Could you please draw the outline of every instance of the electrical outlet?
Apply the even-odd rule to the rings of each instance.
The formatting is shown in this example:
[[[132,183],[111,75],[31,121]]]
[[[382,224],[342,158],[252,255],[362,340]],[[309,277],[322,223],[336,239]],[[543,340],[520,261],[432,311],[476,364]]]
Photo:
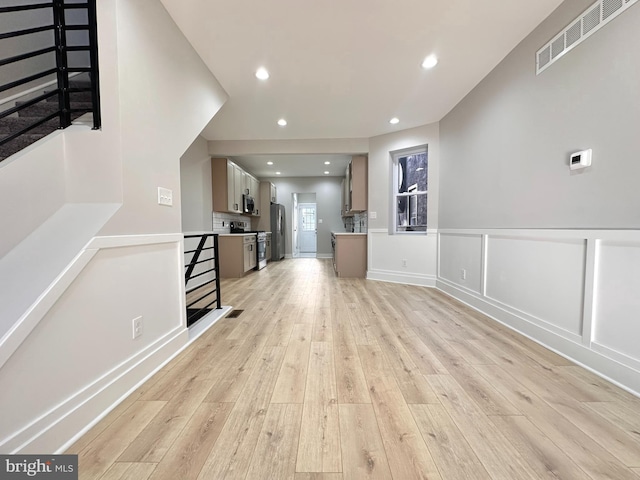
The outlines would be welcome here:
[[[160,187],[158,187],[158,204],[160,205],[171,206],[173,205],[172,196],[172,190]]]
[[[135,339],[141,336],[142,335],[143,327],[143,318],[144,317],[140,316],[135,318],[132,321],[132,338]]]
[[[462,280],[466,280],[467,273],[465,269],[461,269],[460,274]]]
[[[402,267],[407,267],[407,259],[403,259],[402,262]]]
[[[377,219],[377,212],[369,212],[369,218],[372,219]]]

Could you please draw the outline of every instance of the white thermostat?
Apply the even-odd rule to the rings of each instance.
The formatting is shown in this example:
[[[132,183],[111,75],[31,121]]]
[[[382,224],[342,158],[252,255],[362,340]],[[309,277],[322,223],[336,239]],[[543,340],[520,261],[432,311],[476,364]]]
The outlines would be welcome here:
[[[592,149],[582,151],[570,154],[570,169],[572,170],[579,169],[591,166],[592,156]]]

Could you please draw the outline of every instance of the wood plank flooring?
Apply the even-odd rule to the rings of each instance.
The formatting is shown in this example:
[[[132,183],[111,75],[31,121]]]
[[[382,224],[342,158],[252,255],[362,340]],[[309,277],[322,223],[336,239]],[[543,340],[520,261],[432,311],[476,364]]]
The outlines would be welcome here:
[[[277,262],[242,279],[222,280],[222,303],[244,311],[237,319],[223,318],[107,416],[67,451],[79,454],[80,480],[216,480],[225,479],[294,480],[427,479],[458,480],[471,479],[515,480],[519,479],[640,480],[640,400],[434,289],[335,277],[330,260],[302,259]]]

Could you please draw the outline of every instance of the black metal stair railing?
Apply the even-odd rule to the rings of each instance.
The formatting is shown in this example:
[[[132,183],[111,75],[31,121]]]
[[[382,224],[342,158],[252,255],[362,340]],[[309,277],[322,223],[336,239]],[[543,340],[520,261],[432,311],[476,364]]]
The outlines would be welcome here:
[[[185,256],[191,255],[190,261],[185,261],[185,281],[187,300],[186,308],[187,312],[187,326],[190,326],[212,310],[214,304],[216,309],[221,309],[218,250],[218,234],[205,233],[184,235],[184,239],[197,239],[198,244],[195,249],[185,251]],[[200,277],[205,277],[203,282],[197,283],[194,287],[189,286],[190,281]],[[209,246],[206,245],[211,241]]]
[[[36,35],[51,31],[53,39],[50,45],[0,59],[0,69],[13,64],[15,71],[28,70],[26,62],[37,57],[55,55],[55,67],[24,75],[0,85],[0,94],[23,86],[26,88],[35,81],[56,75],[56,87],[24,102],[16,102],[16,106],[0,111],[0,120],[13,118],[17,115],[25,117],[29,120],[12,122],[18,126],[4,129],[0,135],[0,147],[38,129],[38,134],[42,133],[40,126],[58,118],[54,128],[65,128],[71,125],[72,120],[87,112],[91,112],[93,116],[93,129],[99,129],[101,125],[101,115],[100,108],[96,0],[81,1],[74,3],[68,0],[56,0],[49,2],[0,7],[0,15],[8,15],[37,10],[43,11],[43,16],[50,14],[51,23],[0,33],[0,52],[16,49],[3,47],[3,42],[16,42],[14,39]],[[68,55],[72,52],[86,52],[87,61],[77,66],[72,66]],[[86,32],[83,43],[74,37],[74,42],[68,42],[68,32]],[[67,12],[76,11],[75,17],[83,17],[87,22],[68,21]],[[74,102],[74,95],[91,99],[89,107],[85,101]],[[88,81],[78,81],[71,77],[83,75],[88,75]],[[57,108],[51,104],[57,99]],[[0,161],[4,160],[5,154],[0,156]]]

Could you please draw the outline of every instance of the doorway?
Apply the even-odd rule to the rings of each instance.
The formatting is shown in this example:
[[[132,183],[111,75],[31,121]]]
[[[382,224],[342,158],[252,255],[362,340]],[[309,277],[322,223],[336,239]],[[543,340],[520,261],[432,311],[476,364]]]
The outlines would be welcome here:
[[[292,193],[292,200],[293,207],[292,218],[292,256],[295,258],[315,258],[317,253],[317,214],[316,193]]]
[[[298,205],[298,228],[299,233],[298,237],[299,257],[316,257],[317,243],[317,211],[315,203],[302,203]]]

